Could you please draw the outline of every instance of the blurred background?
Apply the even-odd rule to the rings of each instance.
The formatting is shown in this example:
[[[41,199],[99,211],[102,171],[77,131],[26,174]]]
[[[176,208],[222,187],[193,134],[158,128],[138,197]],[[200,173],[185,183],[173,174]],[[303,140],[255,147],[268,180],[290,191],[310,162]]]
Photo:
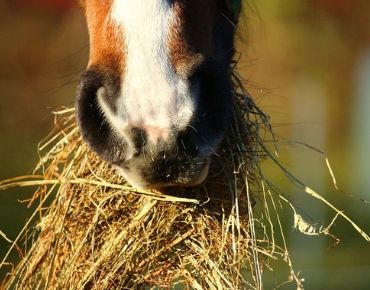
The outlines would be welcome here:
[[[366,0],[282,0],[278,1],[262,0],[250,0],[244,9],[239,27],[238,49],[240,53],[239,70],[258,105],[271,117],[271,122],[279,142],[279,155],[283,164],[299,178],[353,218],[366,232],[370,233],[370,205],[360,199],[370,200],[370,2]],[[51,112],[61,106],[73,106],[75,92],[79,76],[87,63],[88,39],[84,20],[73,0],[1,0],[0,5],[0,180],[20,175],[31,174],[38,157],[36,149],[39,141],[46,136],[52,126]],[[293,229],[292,212],[285,212],[282,217],[287,231],[287,240],[294,266],[306,280],[306,289],[370,289],[370,246],[347,223],[340,219],[334,225],[333,232],[342,242],[333,248],[334,240],[329,237],[315,237],[305,236]],[[10,239],[14,239],[32,211],[22,201],[32,194],[32,189],[15,189],[0,192],[0,229]],[[328,224],[334,213],[293,186],[267,161],[264,167],[273,183],[289,197],[311,223],[319,225]],[[271,289],[290,275],[285,269],[277,267],[270,275],[265,289]],[[301,144],[307,144],[325,152],[332,164],[341,192],[335,191],[323,155]],[[0,259],[10,245],[0,235]],[[287,284],[280,289],[292,289]]]

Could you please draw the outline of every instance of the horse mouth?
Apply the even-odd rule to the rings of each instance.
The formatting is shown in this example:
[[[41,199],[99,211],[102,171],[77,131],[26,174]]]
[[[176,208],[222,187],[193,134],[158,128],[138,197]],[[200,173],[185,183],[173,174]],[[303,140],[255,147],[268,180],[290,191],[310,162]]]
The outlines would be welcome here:
[[[138,189],[144,190],[153,189],[160,189],[168,187],[191,187],[199,185],[207,178],[211,161],[208,157],[207,159],[183,171],[181,171],[181,167],[167,168],[154,168],[150,169],[146,168],[141,169],[131,169],[126,166],[113,165],[118,174],[125,178],[126,181],[132,186]]]

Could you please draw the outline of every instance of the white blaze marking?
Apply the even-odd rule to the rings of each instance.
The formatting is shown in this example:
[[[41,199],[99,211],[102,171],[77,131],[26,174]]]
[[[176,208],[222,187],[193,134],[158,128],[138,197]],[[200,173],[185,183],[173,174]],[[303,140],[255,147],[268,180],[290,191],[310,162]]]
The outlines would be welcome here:
[[[166,138],[172,127],[180,130],[187,126],[194,111],[195,104],[191,95],[197,92],[190,92],[188,81],[177,75],[172,66],[169,56],[168,40],[171,24],[175,20],[168,0],[114,0],[111,13],[112,21],[118,24],[124,36],[125,52],[125,70],[121,86],[121,94],[118,99],[117,104],[118,112],[116,116],[108,112],[107,106],[101,106],[106,115],[115,129],[125,135],[123,131],[130,127],[139,127],[147,131],[150,139],[154,142],[159,138]]]

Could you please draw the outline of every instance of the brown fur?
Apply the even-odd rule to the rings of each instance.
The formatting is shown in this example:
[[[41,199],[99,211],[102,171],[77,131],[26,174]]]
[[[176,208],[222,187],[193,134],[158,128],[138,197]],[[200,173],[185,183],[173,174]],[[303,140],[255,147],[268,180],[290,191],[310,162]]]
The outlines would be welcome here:
[[[191,75],[194,69],[205,57],[210,57],[213,53],[212,46],[211,31],[216,11],[215,1],[209,0],[200,1],[198,0],[188,0],[190,1],[176,2],[174,4],[174,11],[175,19],[172,24],[169,42],[170,56],[171,60],[176,72],[179,74],[187,76]]]
[[[117,28],[110,20],[110,14],[112,2],[111,0],[102,1],[100,0],[91,0],[87,1],[83,1],[82,6],[86,16],[90,39],[90,55],[88,67],[94,66],[104,70],[112,70],[116,73],[121,76],[124,68],[124,62],[125,58],[124,51],[124,42],[122,34],[119,33]]]

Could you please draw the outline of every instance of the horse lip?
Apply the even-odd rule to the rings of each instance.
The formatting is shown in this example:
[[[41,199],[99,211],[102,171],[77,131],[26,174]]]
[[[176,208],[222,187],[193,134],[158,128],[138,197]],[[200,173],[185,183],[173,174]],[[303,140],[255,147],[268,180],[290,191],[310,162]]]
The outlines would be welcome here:
[[[207,178],[210,166],[210,161],[209,159],[204,163],[203,167],[197,177],[188,183],[181,183],[178,185],[186,186],[184,187],[189,187],[196,186],[200,184]]]
[[[153,189],[161,189],[161,188],[178,186],[185,187],[191,187],[196,186],[200,184],[205,180],[208,175],[210,164],[210,158],[203,163],[196,175],[192,176],[188,176],[182,177],[178,180],[171,181],[167,182],[150,183],[146,182],[139,176],[131,175],[127,167],[120,165],[113,165],[113,166],[119,174],[125,178],[127,182],[135,188],[144,190]]]

